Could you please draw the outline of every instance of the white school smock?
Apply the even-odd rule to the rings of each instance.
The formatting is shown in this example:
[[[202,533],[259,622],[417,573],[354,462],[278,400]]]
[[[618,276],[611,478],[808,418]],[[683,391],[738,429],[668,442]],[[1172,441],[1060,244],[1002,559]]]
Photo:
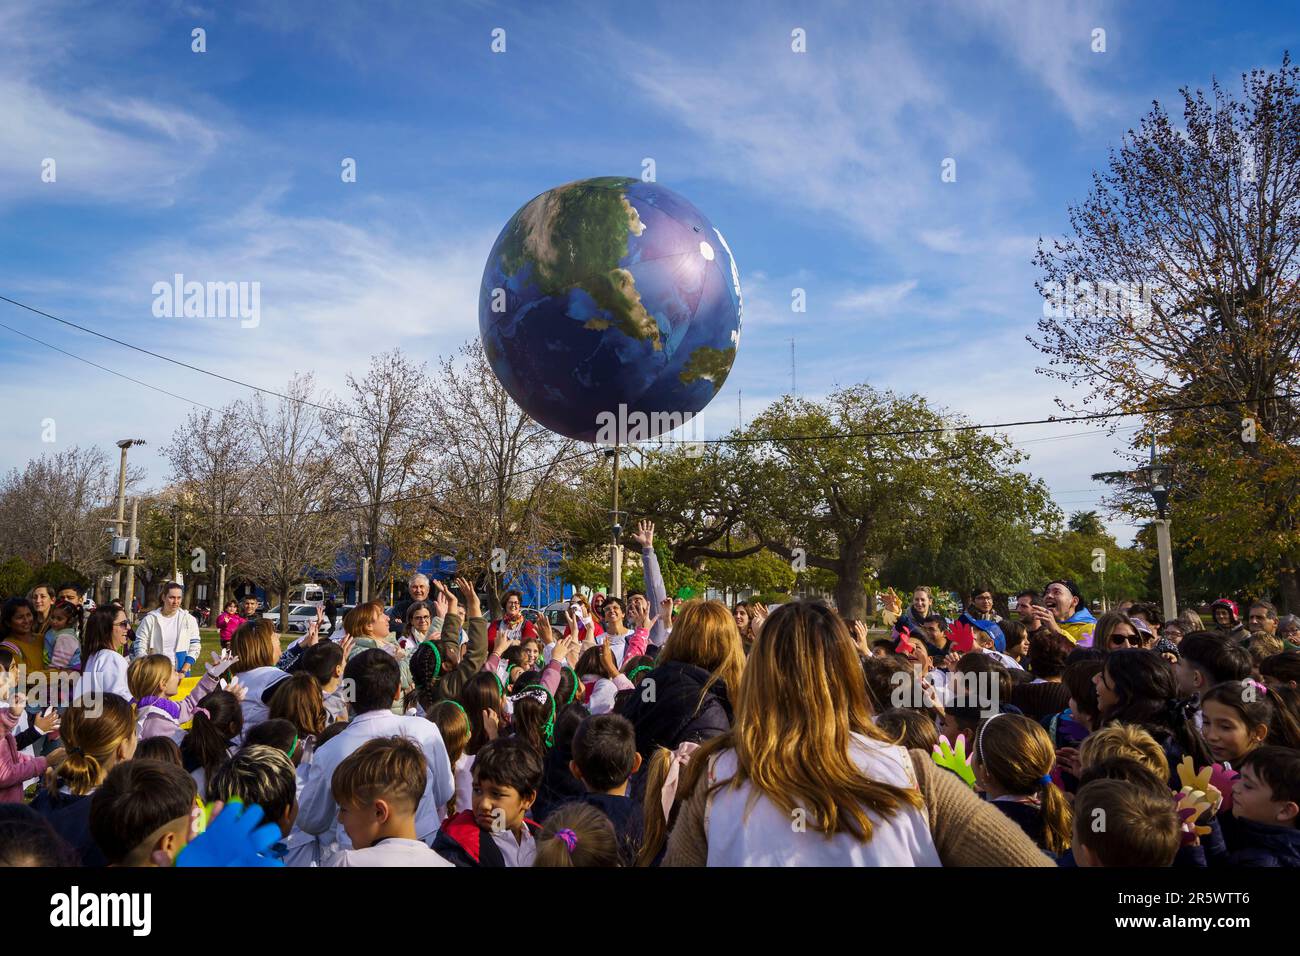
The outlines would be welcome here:
[[[756,795],[749,781],[736,788],[722,786],[709,797],[705,817],[709,866],[942,866],[924,810],[904,805],[891,817],[885,819],[869,811],[873,836],[863,844],[847,833],[838,833],[828,840],[810,824],[801,830],[792,825],[791,816],[762,795]],[[905,788],[918,787],[907,749],[853,733],[849,750],[857,766],[872,779]],[[708,776],[709,783],[734,777],[737,765],[734,751],[725,749],[711,758]]]
[[[76,685],[75,696],[79,698],[95,693],[112,693],[129,702],[132,698],[127,681],[128,661],[122,654],[109,650],[100,650],[91,655],[90,659],[83,664],[83,670]]]

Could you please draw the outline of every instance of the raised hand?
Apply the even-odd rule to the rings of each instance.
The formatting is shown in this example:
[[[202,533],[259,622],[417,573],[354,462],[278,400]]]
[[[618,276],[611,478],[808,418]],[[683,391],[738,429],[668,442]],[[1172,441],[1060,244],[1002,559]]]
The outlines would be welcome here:
[[[340,642],[343,651],[343,655],[345,663],[350,658],[351,654],[355,647],[355,640],[353,636],[345,634],[344,639]]]
[[[247,695],[248,687],[240,683],[237,676],[231,678],[231,680],[224,689],[232,694],[236,699],[242,703],[245,699]]]
[[[482,720],[485,733],[489,740],[496,740],[498,735],[500,724],[500,717],[496,710],[490,709],[484,709],[482,712]]]
[[[971,764],[973,755],[968,757],[965,750],[965,734],[957,736],[957,745],[955,751],[946,736],[940,735],[939,743],[935,745],[932,756],[936,764],[954,772],[969,786],[974,789],[976,785],[974,773]]]
[[[500,628],[497,632],[493,646],[493,653],[499,657],[513,642],[508,633],[504,628]]]
[[[761,604],[754,604],[750,621],[750,628],[754,635],[757,636],[766,620],[768,613],[766,606]]]
[[[481,604],[479,597],[468,580],[462,577],[458,577],[455,582],[464,598],[466,619],[482,617]]]
[[[611,642],[607,640],[601,644],[601,651],[600,658],[603,671],[608,679],[613,680],[619,673],[617,665],[613,654]]]
[[[855,619],[852,632],[852,637],[859,654],[863,657],[871,657],[871,652],[867,626],[864,622]]]
[[[441,618],[446,618],[450,605],[449,596],[446,592],[445,588],[440,581],[434,581],[437,589],[432,601],[436,615]]]
[[[555,638],[547,613],[543,612],[538,618],[535,625],[539,640],[545,645],[549,645],[555,642]]]
[[[656,615],[645,620],[642,626],[647,632],[651,630],[659,620],[659,616]]]
[[[27,697],[24,693],[19,692],[15,692],[10,699],[10,708],[14,717],[18,717],[25,710]]]
[[[654,522],[647,520],[642,520],[638,522],[637,530],[630,535],[633,542],[638,544],[642,549],[651,548],[653,544],[654,530]]]
[[[320,638],[320,613],[318,608],[318,617],[316,621],[311,622],[308,626],[306,634],[302,640],[302,647],[308,648],[316,644]]]
[[[565,608],[565,613],[567,625],[566,634],[577,634],[579,630],[576,615],[571,606]]]
[[[61,725],[61,718],[57,711],[51,707],[34,718],[33,723],[37,730],[44,734],[48,734],[55,731],[59,730]]]
[[[207,666],[207,675],[215,679],[218,678],[228,670],[239,660],[239,656],[224,656],[216,651],[214,651],[210,654],[212,663]]]

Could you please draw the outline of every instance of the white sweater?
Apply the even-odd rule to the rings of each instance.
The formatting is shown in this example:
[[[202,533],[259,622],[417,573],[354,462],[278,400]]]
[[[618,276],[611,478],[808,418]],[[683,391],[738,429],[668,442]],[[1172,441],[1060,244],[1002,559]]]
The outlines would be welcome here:
[[[900,808],[890,819],[868,812],[873,827],[871,839],[863,844],[846,833],[837,833],[830,839],[812,827],[812,819],[794,819],[764,796],[757,795],[748,781],[737,788],[722,786],[710,796],[705,816],[709,866],[941,866],[924,811],[911,807]],[[858,767],[871,779],[906,788],[918,787],[907,749],[854,734],[851,753]],[[734,751],[724,749],[711,759],[708,775],[711,783],[734,776],[737,767]]]

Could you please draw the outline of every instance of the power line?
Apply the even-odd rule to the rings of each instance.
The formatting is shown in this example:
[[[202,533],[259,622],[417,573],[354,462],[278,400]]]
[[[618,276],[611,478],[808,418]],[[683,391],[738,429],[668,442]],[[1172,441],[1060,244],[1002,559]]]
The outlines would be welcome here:
[[[76,360],[116,376],[173,398],[214,411],[218,409],[132,377],[84,358],[66,350],[0,322],[0,327]]]
[[[662,443],[687,445],[706,444],[748,444],[770,442],[831,441],[859,438],[911,437],[929,434],[950,434],[959,432],[991,430],[1033,425],[1105,420],[1127,417],[1151,415],[1168,412],[1185,411],[1250,404],[1259,401],[1269,401],[1300,397],[1300,392],[1285,392],[1266,396],[1236,400],[1230,399],[1196,403],[1158,405],[1131,411],[1122,411],[993,423],[935,426],[925,428],[854,432],[839,432],[805,435],[773,436],[740,436],[711,439],[682,439]]]
[[[33,307],[0,294],[0,300],[20,308],[78,330],[140,353],[219,380],[258,392],[334,414],[340,414],[383,426],[383,421],[355,413],[343,411],[304,399],[254,385],[144,348]]]

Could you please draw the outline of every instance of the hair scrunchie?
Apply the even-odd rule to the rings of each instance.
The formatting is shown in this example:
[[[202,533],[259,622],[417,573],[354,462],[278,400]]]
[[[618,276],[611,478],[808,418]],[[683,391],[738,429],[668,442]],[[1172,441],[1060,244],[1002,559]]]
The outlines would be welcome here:
[[[557,831],[555,837],[564,842],[569,853],[573,853],[578,843],[578,836],[572,829],[564,828]]]

